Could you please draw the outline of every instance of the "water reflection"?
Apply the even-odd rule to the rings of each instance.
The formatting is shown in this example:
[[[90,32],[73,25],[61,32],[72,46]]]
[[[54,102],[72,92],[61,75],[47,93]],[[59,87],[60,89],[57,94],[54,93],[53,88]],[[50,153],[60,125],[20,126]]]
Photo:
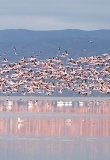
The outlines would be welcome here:
[[[50,160],[74,160],[72,159],[83,160],[105,160],[103,159],[109,160],[110,158],[110,144],[103,141],[42,141],[44,140],[38,141],[24,141],[18,140],[20,141],[15,140],[10,143],[10,141],[1,141],[0,144],[0,151],[1,159],[6,160],[10,159],[14,160],[18,160],[22,159],[27,160],[33,159],[34,160],[38,159],[39,160],[45,160],[43,159]]]
[[[110,101],[62,101],[56,101],[22,100],[11,100],[1,100],[0,103],[0,154],[3,160],[9,160],[7,159],[17,160],[21,159],[28,160],[45,160],[73,160],[74,158],[78,160],[109,160],[110,158],[110,112]]]
[[[57,117],[57,118],[50,119],[48,118],[28,118],[22,119],[18,117],[14,118],[0,118],[0,135],[5,135],[24,136],[28,136],[28,138],[33,136],[34,137],[58,137],[72,138],[77,137],[109,137],[110,135],[110,117],[75,117],[70,119]]]
[[[24,113],[26,112],[30,112],[37,113],[35,112],[46,113],[56,113],[54,112],[61,113],[77,113],[84,114],[82,113],[97,114],[110,114],[110,100],[100,101],[72,101],[52,101],[34,100],[25,100],[19,99],[21,100],[1,100],[0,103],[0,112],[20,112]]]

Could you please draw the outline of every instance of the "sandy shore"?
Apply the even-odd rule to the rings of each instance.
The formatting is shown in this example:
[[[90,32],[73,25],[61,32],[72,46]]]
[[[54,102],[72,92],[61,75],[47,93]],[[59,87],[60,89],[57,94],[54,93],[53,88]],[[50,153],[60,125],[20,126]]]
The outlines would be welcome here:
[[[41,100],[48,101],[46,100],[51,101],[107,101],[105,100],[110,101],[110,97],[49,97],[51,96],[46,97],[40,96],[42,97],[38,96],[0,96],[0,100],[5,100],[9,99],[14,100],[21,100],[19,99],[26,100]]]

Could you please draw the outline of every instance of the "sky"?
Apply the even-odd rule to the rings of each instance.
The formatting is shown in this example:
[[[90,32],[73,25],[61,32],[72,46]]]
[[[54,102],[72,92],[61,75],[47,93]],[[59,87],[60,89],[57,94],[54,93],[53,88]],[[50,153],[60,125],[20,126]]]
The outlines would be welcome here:
[[[106,29],[110,29],[110,0],[0,0],[0,30],[9,29],[19,29],[40,30],[57,30],[72,29],[91,30]]]

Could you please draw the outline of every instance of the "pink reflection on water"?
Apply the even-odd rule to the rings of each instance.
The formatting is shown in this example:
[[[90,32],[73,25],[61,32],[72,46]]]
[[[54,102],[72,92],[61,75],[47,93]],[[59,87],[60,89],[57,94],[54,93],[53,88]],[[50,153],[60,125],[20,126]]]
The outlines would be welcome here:
[[[80,118],[80,117],[75,118],[76,117],[70,119],[64,118],[55,118],[51,119],[47,118],[40,118],[42,119],[36,118],[24,118],[22,122],[18,122],[18,118],[8,119],[0,118],[0,135],[5,135],[30,136],[35,136],[33,137],[40,136],[45,136],[56,137],[54,136],[61,137],[103,137],[110,137],[110,117],[84,117]]]
[[[35,113],[67,113],[90,114],[110,114],[110,100],[106,101],[92,101],[82,102],[80,101],[72,102],[72,100],[70,104],[69,100],[67,103],[66,101],[61,103],[60,104],[55,101],[46,101],[40,100],[42,101],[28,100],[18,100],[20,101],[14,100],[10,100],[2,101],[1,99],[0,104],[0,112],[17,112],[28,113],[26,112]]]
[[[93,160],[91,159],[102,160],[104,159],[109,160],[110,158],[110,142],[109,144],[110,138],[110,116],[109,118],[110,110],[110,106],[108,102],[90,102],[86,102],[79,104],[79,102],[72,102],[72,105],[70,106],[66,104],[65,106],[57,106],[57,103],[52,101],[11,101],[13,102],[5,101],[0,101],[0,152],[1,158],[6,160],[11,159],[13,160],[13,157],[16,157],[16,160],[22,159],[26,160],[30,160],[34,159],[43,160],[73,160],[73,158],[78,160],[87,159]],[[30,113],[31,116],[23,117],[23,115]],[[57,116],[50,117],[49,115],[57,115]],[[39,115],[42,113],[45,113],[40,117]],[[11,118],[11,114],[16,115]],[[62,114],[67,116],[63,117]],[[46,114],[48,116],[42,116]],[[79,116],[73,116],[77,114]],[[36,114],[33,116],[34,112]],[[10,115],[9,117],[5,115]],[[18,116],[22,114],[22,116]],[[82,116],[87,115],[89,116]]]

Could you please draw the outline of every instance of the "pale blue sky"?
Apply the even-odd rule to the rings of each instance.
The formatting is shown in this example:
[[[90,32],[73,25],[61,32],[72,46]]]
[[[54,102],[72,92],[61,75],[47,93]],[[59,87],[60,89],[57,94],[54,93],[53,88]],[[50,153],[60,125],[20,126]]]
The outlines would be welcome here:
[[[53,30],[72,29],[90,30],[105,29],[110,29],[110,0],[0,0],[0,30],[7,29],[20,29],[41,30]]]

